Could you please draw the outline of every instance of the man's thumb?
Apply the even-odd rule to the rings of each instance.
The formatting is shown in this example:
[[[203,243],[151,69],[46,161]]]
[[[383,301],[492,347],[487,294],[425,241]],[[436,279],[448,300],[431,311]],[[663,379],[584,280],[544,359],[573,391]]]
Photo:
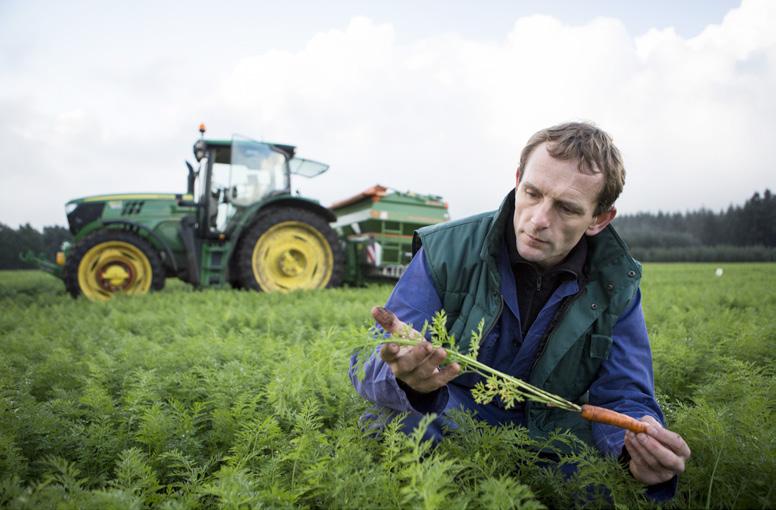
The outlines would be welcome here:
[[[378,322],[383,329],[390,333],[393,333],[394,326],[396,321],[396,317],[394,313],[390,311],[383,307],[374,307],[372,310],[372,315],[374,319]]]

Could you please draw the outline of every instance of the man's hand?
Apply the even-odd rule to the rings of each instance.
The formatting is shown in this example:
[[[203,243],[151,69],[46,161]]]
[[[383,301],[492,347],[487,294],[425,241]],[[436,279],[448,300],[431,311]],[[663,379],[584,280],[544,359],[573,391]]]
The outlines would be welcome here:
[[[625,446],[631,458],[629,465],[630,470],[634,477],[641,482],[648,485],[654,485],[669,480],[684,471],[686,462],[690,457],[691,453],[690,449],[682,437],[678,434],[662,427],[657,420],[650,416],[645,416],[640,419],[649,425],[646,433],[635,434],[627,430],[625,436]]]
[[[456,363],[440,368],[439,366],[446,357],[446,351],[441,348],[435,348],[428,342],[424,341],[416,346],[400,346],[390,343],[384,344],[379,352],[383,361],[388,364],[395,377],[417,392],[428,393],[443,387],[460,373],[460,366]],[[386,332],[397,335],[402,334],[412,338],[419,337],[420,333],[410,328],[387,309],[380,307],[376,307],[371,310],[373,316]]]

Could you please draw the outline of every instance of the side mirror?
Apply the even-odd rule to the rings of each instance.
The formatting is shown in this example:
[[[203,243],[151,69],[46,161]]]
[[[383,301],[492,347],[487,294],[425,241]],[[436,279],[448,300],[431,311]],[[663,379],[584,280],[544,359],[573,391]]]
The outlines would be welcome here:
[[[188,169],[187,188],[187,194],[193,195],[194,191],[194,185],[197,174],[194,170],[193,165],[188,161],[184,161]]]

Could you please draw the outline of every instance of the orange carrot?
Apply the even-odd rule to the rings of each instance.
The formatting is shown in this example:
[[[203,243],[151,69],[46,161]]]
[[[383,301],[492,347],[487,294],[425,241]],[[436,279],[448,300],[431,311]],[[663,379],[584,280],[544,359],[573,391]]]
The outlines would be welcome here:
[[[582,406],[582,417],[590,421],[612,425],[629,430],[635,433],[644,433],[647,429],[647,424],[624,414],[597,406],[586,404]]]

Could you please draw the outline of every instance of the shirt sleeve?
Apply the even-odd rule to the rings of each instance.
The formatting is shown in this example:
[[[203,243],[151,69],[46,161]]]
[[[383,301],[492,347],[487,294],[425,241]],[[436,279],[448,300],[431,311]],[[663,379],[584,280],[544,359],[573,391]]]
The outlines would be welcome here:
[[[655,397],[651,350],[641,304],[641,294],[639,289],[631,304],[615,325],[612,332],[612,342],[608,359],[602,363],[597,379],[590,387],[590,403],[617,411],[638,419],[646,415],[652,416],[665,426],[665,420]],[[593,438],[596,446],[605,455],[620,457],[624,451],[624,430],[613,426],[593,422],[592,427]],[[660,501],[672,498],[677,488],[677,476],[667,482],[646,488],[651,499]]]
[[[400,412],[435,413],[439,414],[443,411],[448,400],[448,391],[446,387],[434,392],[424,394],[416,392],[397,381],[391,370],[375,350],[364,365],[365,375],[362,381],[355,373],[354,367],[355,357],[351,358],[349,375],[356,390],[362,397],[379,406],[386,407]],[[399,319],[419,330],[423,327],[425,322],[430,322],[435,312],[441,308],[441,301],[432,282],[425,259],[422,247],[415,255],[393,290],[385,306],[389,310],[395,313]]]

